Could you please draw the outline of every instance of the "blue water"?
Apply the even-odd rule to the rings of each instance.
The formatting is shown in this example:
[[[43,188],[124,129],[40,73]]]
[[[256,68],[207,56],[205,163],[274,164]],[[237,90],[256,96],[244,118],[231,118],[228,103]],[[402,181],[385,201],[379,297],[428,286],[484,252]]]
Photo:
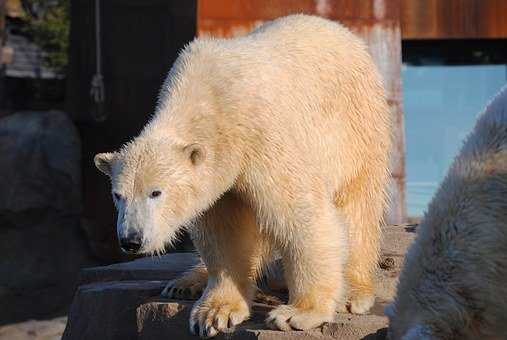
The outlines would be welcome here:
[[[431,198],[445,175],[447,169],[462,145],[463,140],[472,129],[478,115],[493,95],[497,93],[503,85],[507,83],[507,65],[486,65],[452,66],[443,65],[419,66],[404,65],[402,69],[403,94],[406,138],[407,208],[409,216],[420,216],[425,210]]]

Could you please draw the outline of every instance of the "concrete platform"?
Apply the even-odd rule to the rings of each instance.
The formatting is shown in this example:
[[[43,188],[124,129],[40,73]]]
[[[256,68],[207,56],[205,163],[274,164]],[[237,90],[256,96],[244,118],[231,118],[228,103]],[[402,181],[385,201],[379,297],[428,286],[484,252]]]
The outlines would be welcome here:
[[[197,261],[196,256],[191,253],[177,253],[154,258],[146,258],[126,263],[86,269],[82,272],[81,284],[76,293],[69,315],[63,339],[176,339],[197,339],[188,331],[188,317],[193,301],[175,300],[166,300],[158,297],[167,281],[177,276]],[[254,305],[252,318],[240,326],[217,336],[216,339],[368,339],[384,339],[387,319],[383,314],[383,305],[391,300],[395,292],[396,282],[406,249],[415,235],[415,227],[407,225],[385,227],[382,248],[382,258],[379,264],[377,290],[377,302],[368,315],[337,314],[337,321],[311,331],[280,332],[266,329],[263,321],[267,312],[282,301],[276,298],[259,294]]]

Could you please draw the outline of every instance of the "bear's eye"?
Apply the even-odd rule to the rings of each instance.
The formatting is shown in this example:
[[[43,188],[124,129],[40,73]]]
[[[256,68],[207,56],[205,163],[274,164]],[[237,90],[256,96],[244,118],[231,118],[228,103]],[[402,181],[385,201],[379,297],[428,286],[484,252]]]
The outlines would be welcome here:
[[[115,192],[113,194],[114,198],[118,201],[120,201],[122,197],[121,196],[119,193]]]
[[[150,194],[150,198],[155,198],[161,195],[161,191],[157,190],[153,191]]]

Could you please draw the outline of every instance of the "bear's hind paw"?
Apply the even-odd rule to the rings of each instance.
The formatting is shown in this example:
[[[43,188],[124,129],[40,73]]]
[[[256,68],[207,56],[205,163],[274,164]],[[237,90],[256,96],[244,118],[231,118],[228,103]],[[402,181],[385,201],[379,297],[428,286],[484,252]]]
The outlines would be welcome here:
[[[373,306],[375,301],[375,297],[372,295],[363,295],[355,298],[351,299],[350,304],[350,312],[353,314],[366,314],[371,308]]]

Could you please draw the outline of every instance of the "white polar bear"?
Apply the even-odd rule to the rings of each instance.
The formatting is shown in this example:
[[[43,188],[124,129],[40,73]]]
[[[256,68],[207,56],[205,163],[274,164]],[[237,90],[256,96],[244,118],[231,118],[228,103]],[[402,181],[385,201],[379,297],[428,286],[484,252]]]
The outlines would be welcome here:
[[[268,23],[246,36],[233,39],[196,39],[181,53],[162,88],[156,113],[138,137],[118,152],[97,155],[95,160],[98,168],[111,177],[113,197],[118,210],[118,235],[123,249],[141,253],[157,253],[184,227],[188,229],[204,263],[173,284],[172,288],[196,290],[207,281],[207,287],[191,312],[190,329],[205,337],[248,319],[256,279],[274,256],[281,256],[290,295],[289,304],[271,311],[267,321],[271,327],[284,330],[313,328],[333,319],[337,308],[343,309],[347,290],[352,313],[367,312],[374,302],[373,278],[378,258],[381,220],[386,203],[386,188],[389,177],[390,119],[381,79],[364,43],[341,25],[321,18],[302,15],[292,15]]]
[[[408,252],[400,278],[394,303],[385,309],[390,320],[389,339],[504,339],[507,335],[507,123],[507,88],[504,88],[486,108],[453,164],[431,203],[418,229],[418,235]]]

